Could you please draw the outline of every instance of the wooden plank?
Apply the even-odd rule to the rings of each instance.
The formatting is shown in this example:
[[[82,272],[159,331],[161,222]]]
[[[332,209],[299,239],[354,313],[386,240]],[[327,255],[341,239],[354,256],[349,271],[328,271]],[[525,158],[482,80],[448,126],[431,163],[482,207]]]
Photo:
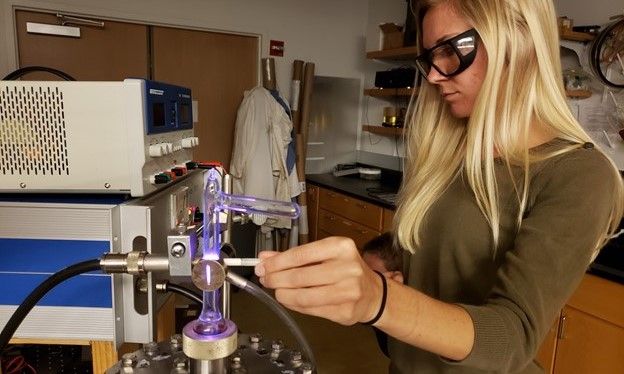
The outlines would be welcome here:
[[[175,334],[175,298],[171,294],[168,299],[161,307],[158,313],[156,323],[157,333],[156,331],[157,341],[168,341],[171,336]]]
[[[402,136],[403,134],[404,128],[388,127],[369,125],[363,125],[363,130],[366,131],[379,135],[390,136]]]
[[[118,359],[117,355],[117,351],[113,342],[107,341],[92,341],[90,343],[92,352],[93,368],[93,374],[103,374],[108,369],[117,363]]]
[[[588,98],[592,96],[592,91],[590,90],[566,90],[566,96],[569,98],[583,99]]]
[[[375,97],[384,97],[388,98],[399,97],[411,97],[412,93],[414,92],[414,88],[373,88],[369,89],[364,89],[364,94],[368,96]]]
[[[591,40],[595,39],[595,35],[593,34],[581,32],[567,31],[560,33],[560,39],[565,40],[571,41],[586,42],[593,41]]]
[[[410,47],[405,47],[394,49],[374,51],[370,51],[366,53],[367,59],[378,59],[401,60],[413,60],[417,57],[418,53],[418,48],[415,46],[408,46]]]
[[[83,346],[90,345],[90,341],[86,340],[72,339],[56,339],[34,338],[12,338],[8,344],[31,344],[54,345],[81,345]]]

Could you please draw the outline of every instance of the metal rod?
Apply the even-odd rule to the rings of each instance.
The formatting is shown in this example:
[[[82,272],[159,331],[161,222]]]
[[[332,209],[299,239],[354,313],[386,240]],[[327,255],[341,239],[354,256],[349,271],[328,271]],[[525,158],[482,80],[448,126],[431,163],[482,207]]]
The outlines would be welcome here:
[[[77,17],[64,15],[60,13],[57,13],[57,17],[60,21],[63,26],[69,23],[79,25],[85,25],[97,27],[104,28],[104,21],[98,21]]]
[[[224,359],[213,360],[207,361],[209,360],[195,360],[193,359],[191,363],[191,374],[226,374],[225,367],[225,363]]]
[[[222,300],[222,311],[224,318],[229,319],[230,317],[230,297],[231,287],[229,283],[225,282],[223,286],[221,294]],[[226,243],[231,244],[231,237],[233,218],[234,211],[226,210],[226,227],[222,235],[222,243]],[[223,178],[223,191],[227,194],[232,194],[232,178],[230,174],[226,174]]]
[[[232,215],[233,217],[234,212],[228,210],[227,212],[226,229],[223,233],[223,238],[222,243],[231,243]],[[227,194],[232,194],[232,178],[230,174],[226,174],[223,178],[223,191]]]
[[[225,265],[229,267],[253,267],[260,263],[260,259],[256,258],[225,258],[222,260]]]

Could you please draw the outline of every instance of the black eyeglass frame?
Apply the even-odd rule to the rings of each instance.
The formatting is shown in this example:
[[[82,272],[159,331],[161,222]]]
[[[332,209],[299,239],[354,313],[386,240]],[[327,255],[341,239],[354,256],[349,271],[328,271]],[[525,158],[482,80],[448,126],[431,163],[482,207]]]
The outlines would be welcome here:
[[[477,42],[479,36],[474,27],[464,32],[441,42],[428,49],[423,49],[423,53],[422,53],[416,57],[416,64],[421,75],[426,79],[429,74],[429,71],[425,71],[426,69],[423,63],[435,68],[438,73],[447,78],[455,76],[461,73],[471,66],[475,59],[477,52],[478,43]],[[455,71],[448,73],[443,72],[439,67],[434,64],[431,57],[431,53],[436,49],[445,45],[449,45],[453,50],[459,59],[460,63]],[[470,36],[474,38],[474,49],[469,54],[463,55],[456,44],[456,42]]]

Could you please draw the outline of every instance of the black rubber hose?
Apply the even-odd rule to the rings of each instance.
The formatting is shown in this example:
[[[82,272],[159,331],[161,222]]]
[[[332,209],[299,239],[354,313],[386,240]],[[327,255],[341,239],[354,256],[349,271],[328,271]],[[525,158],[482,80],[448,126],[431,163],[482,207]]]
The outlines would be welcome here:
[[[165,286],[164,291],[171,292],[179,294],[187,298],[200,304],[204,303],[203,302],[202,296],[198,294],[189,289],[171,282],[165,282]]]
[[[293,318],[283,306],[271,296],[254,283],[245,279],[237,274],[232,272],[227,272],[227,280],[233,285],[244,290],[254,296],[272,310],[284,323],[286,325],[297,341],[303,354],[315,368],[317,367],[315,358],[311,347],[305,336]]]
[[[56,69],[47,67],[39,66],[30,66],[26,67],[20,68],[12,72],[5,76],[2,80],[15,80],[29,73],[34,72],[45,72],[53,74],[67,81],[76,81],[76,79],[70,75],[66,73]]]
[[[59,271],[48,278],[43,282],[28,295],[13,314],[5,326],[0,334],[0,352],[3,352],[17,329],[34,306],[52,289],[59,284],[68,279],[87,272],[101,269],[99,258],[78,263],[70,266]]]

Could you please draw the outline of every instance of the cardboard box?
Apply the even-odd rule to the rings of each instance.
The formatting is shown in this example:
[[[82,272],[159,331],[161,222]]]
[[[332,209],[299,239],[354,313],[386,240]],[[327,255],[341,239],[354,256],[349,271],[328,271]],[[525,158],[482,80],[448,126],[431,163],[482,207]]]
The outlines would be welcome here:
[[[403,47],[403,38],[404,40],[403,31],[403,27],[392,23],[385,23],[379,25],[382,35],[381,49],[383,50],[400,48]]]

